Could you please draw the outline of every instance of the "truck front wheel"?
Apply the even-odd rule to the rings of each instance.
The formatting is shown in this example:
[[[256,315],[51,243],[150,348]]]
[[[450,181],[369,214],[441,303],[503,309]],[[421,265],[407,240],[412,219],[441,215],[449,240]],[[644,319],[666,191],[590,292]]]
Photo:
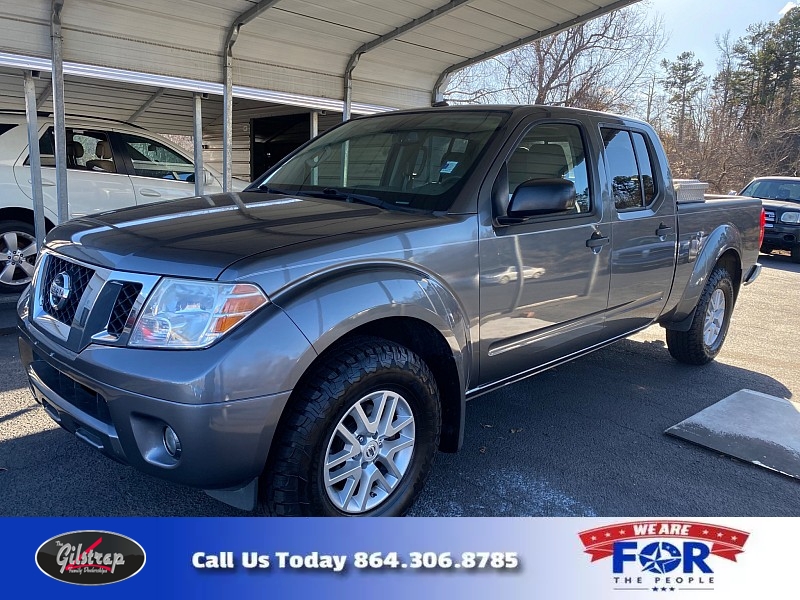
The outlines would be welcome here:
[[[712,272],[700,297],[691,326],[688,331],[667,330],[667,343],[670,354],[677,360],[688,364],[701,365],[711,362],[720,351],[727,334],[734,302],[732,277],[724,267],[717,266]]]
[[[277,432],[270,459],[260,483],[259,509],[267,514],[293,516],[400,516],[408,510],[424,486],[438,446],[441,424],[440,403],[435,378],[426,364],[414,353],[399,344],[376,338],[362,337],[335,349],[299,388]]]

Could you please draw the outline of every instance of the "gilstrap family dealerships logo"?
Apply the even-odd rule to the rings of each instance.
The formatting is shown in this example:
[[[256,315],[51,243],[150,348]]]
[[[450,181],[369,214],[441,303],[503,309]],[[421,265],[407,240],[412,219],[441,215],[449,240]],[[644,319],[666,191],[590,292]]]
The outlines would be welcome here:
[[[710,564],[714,556],[736,562],[750,534],[742,531],[712,524],[681,521],[641,521],[615,524],[581,532],[579,536],[592,563],[610,557],[612,573],[612,589],[620,591],[643,591],[664,592],[713,590],[715,585],[714,572]]]
[[[144,567],[146,555],[142,546],[130,538],[115,533],[102,531],[77,531],[58,535],[46,541],[38,548],[35,559],[38,566],[43,573],[59,581],[80,585],[101,585],[119,582],[134,576]]]

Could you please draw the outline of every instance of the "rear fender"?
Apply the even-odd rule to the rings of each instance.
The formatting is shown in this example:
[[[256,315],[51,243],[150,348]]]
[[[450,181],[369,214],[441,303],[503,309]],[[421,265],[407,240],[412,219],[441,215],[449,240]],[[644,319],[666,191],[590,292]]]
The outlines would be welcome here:
[[[714,229],[710,234],[699,239],[699,245],[700,249],[686,287],[676,307],[669,313],[667,317],[661,320],[661,324],[668,329],[687,331],[691,325],[696,307],[709,276],[721,257],[729,250],[733,250],[741,265],[740,249],[743,241],[739,232],[732,224],[723,224]],[[690,241],[685,249],[679,248],[679,261],[691,260],[692,247]],[[734,282],[737,288],[739,282]]]

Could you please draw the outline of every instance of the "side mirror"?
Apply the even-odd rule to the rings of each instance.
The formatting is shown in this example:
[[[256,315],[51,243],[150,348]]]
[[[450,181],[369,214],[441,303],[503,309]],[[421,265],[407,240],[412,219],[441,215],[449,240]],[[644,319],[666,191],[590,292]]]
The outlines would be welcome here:
[[[574,183],[565,179],[558,178],[554,179],[541,179],[525,181],[517,187],[509,203],[507,211],[508,217],[515,219],[568,211],[574,209],[576,202],[576,192]]]

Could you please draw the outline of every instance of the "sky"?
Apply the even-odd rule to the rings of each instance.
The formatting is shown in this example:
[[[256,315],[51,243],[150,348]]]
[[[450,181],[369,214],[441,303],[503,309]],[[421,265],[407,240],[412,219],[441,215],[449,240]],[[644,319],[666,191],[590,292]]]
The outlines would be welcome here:
[[[732,42],[744,36],[749,25],[758,22],[778,21],[784,12],[799,4],[785,0],[649,0],[649,11],[663,15],[666,30],[670,39],[662,54],[669,60],[674,60],[680,52],[691,51],[705,64],[706,74],[715,73],[718,54],[715,42],[716,37],[730,31]]]

